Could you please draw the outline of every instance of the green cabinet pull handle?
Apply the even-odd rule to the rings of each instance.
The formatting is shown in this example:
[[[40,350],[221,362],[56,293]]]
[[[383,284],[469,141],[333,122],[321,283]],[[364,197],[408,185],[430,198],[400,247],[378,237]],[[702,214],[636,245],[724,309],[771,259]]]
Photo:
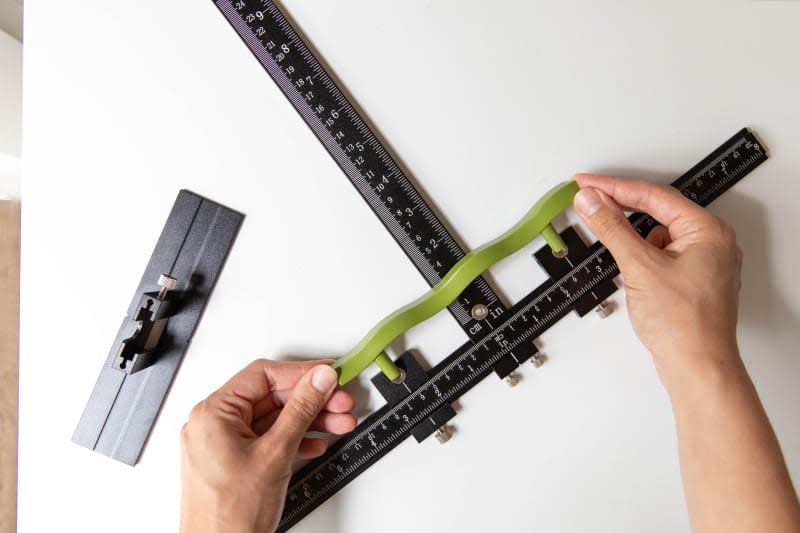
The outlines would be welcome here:
[[[390,314],[373,327],[349,353],[335,362],[332,366],[337,370],[340,385],[349,382],[374,362],[389,380],[399,383],[404,379],[404,374],[384,351],[391,342],[407,330],[431,317],[451,304],[468,285],[488,268],[524,247],[537,236],[541,234],[556,256],[566,252],[566,245],[550,223],[562,211],[570,206],[579,188],[575,182],[569,181],[555,186],[536,202],[520,221],[501,236],[467,254],[434,286],[419,298]]]

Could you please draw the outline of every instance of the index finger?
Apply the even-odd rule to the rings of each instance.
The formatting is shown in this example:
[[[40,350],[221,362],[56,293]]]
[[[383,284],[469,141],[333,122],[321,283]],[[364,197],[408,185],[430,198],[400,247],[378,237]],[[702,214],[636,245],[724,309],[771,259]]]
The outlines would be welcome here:
[[[634,210],[648,213],[659,222],[669,228],[681,220],[708,216],[707,212],[701,207],[685,197],[675,188],[643,181],[622,179],[610,176],[591,174],[576,174],[573,179],[582,187],[590,187],[601,190],[621,205]]]

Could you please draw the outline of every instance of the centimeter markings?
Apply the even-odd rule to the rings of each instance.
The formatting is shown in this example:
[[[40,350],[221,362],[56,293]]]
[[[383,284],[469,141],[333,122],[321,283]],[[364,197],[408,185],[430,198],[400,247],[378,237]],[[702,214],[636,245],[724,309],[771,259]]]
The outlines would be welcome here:
[[[341,439],[324,455],[296,474],[291,481],[279,531],[285,531],[335,493],[408,436],[413,428],[440,407],[456,399],[490,373],[494,364],[516,347],[537,337],[570,311],[574,303],[601,282],[618,274],[618,268],[609,251],[599,243],[594,243],[588,256],[560,279],[547,281],[513,306],[496,329],[474,343],[467,342],[433,369],[427,382],[397,404],[383,407],[365,420],[352,432]],[[688,198],[703,206],[707,205],[764,161],[768,155],[748,129],[743,129],[679,179],[672,184]],[[658,223],[646,214],[634,213],[629,217],[634,228],[643,236]]]
[[[449,309],[474,342],[467,342],[433,369],[429,381],[398,404],[380,409],[332,447],[326,454],[293,477],[279,530],[285,530],[322,503],[409,435],[412,428],[443,405],[459,397],[492,371],[493,364],[516,347],[536,337],[569,312],[575,302],[602,281],[617,274],[617,267],[607,250],[597,243],[588,257],[563,278],[543,284],[508,312],[483,278],[479,278]],[[271,0],[214,0],[217,6],[431,286],[435,285],[464,253],[330,76]],[[688,197],[704,206],[766,158],[750,133],[744,130],[674,184]],[[490,318],[478,323],[469,316],[470,307],[479,302],[490,308]],[[630,220],[644,234],[656,224],[649,216],[633,214]],[[489,321],[499,318],[504,320],[499,324]]]
[[[346,96],[272,0],[213,0],[217,6],[270,76],[366,201],[430,285],[435,285],[465,254]],[[483,335],[507,309],[483,277],[479,277],[448,308],[467,334],[473,340]],[[485,304],[491,313],[485,320],[477,321],[471,317],[470,310],[476,304]]]

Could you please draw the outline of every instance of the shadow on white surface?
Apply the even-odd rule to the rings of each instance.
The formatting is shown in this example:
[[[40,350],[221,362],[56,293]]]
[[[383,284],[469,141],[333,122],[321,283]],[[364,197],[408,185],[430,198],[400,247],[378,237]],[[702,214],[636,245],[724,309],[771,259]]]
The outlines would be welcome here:
[[[742,286],[740,297],[739,332],[755,333],[765,345],[758,355],[747,353],[743,346],[743,357],[745,361],[752,360],[751,373],[757,366],[777,375],[798,375],[800,371],[800,360],[797,356],[797,347],[800,343],[800,317],[787,299],[785,291],[774,281],[779,278],[774,258],[783,256],[780,250],[772,249],[769,235],[775,232],[769,226],[768,207],[752,198],[734,190],[725,195],[725,200],[715,210],[716,214],[732,223],[736,229],[738,242],[743,251]],[[779,243],[784,247],[791,244]]]
[[[778,228],[770,226],[770,210],[768,206],[745,194],[732,189],[714,209],[716,214],[732,223],[736,229],[738,242],[743,251],[742,286],[740,293],[738,338],[742,357],[780,442],[789,471],[796,472],[800,462],[800,438],[794,430],[797,418],[797,378],[800,374],[800,359],[797,348],[800,343],[800,317],[787,296],[787,287],[782,287],[778,281],[786,278],[786,274],[781,275],[776,259],[791,263],[793,251],[775,248],[773,242],[780,246],[792,246],[791,242],[781,242],[769,237],[778,234]],[[800,476],[793,479],[796,490],[800,490]]]
[[[800,341],[800,319],[786,300],[784,291],[775,285],[775,266],[773,262],[774,253],[769,249],[769,240],[770,230],[768,226],[767,207],[754,199],[734,190],[725,195],[725,201],[715,208],[716,214],[734,225],[737,233],[737,239],[744,254],[740,300],[740,326],[759,330],[769,335],[793,339],[797,345]]]

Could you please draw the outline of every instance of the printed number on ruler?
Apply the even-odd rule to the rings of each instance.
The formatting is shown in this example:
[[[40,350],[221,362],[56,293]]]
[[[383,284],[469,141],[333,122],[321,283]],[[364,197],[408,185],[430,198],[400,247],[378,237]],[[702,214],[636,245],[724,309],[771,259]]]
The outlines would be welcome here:
[[[438,282],[465,253],[460,247],[353,105],[271,0],[217,0],[215,3],[300,115],[431,286]],[[498,321],[506,309],[484,278],[480,277],[468,287],[449,309],[471,339],[479,338]],[[478,321],[471,316],[471,311],[476,304],[484,304],[490,311],[488,318]]]

